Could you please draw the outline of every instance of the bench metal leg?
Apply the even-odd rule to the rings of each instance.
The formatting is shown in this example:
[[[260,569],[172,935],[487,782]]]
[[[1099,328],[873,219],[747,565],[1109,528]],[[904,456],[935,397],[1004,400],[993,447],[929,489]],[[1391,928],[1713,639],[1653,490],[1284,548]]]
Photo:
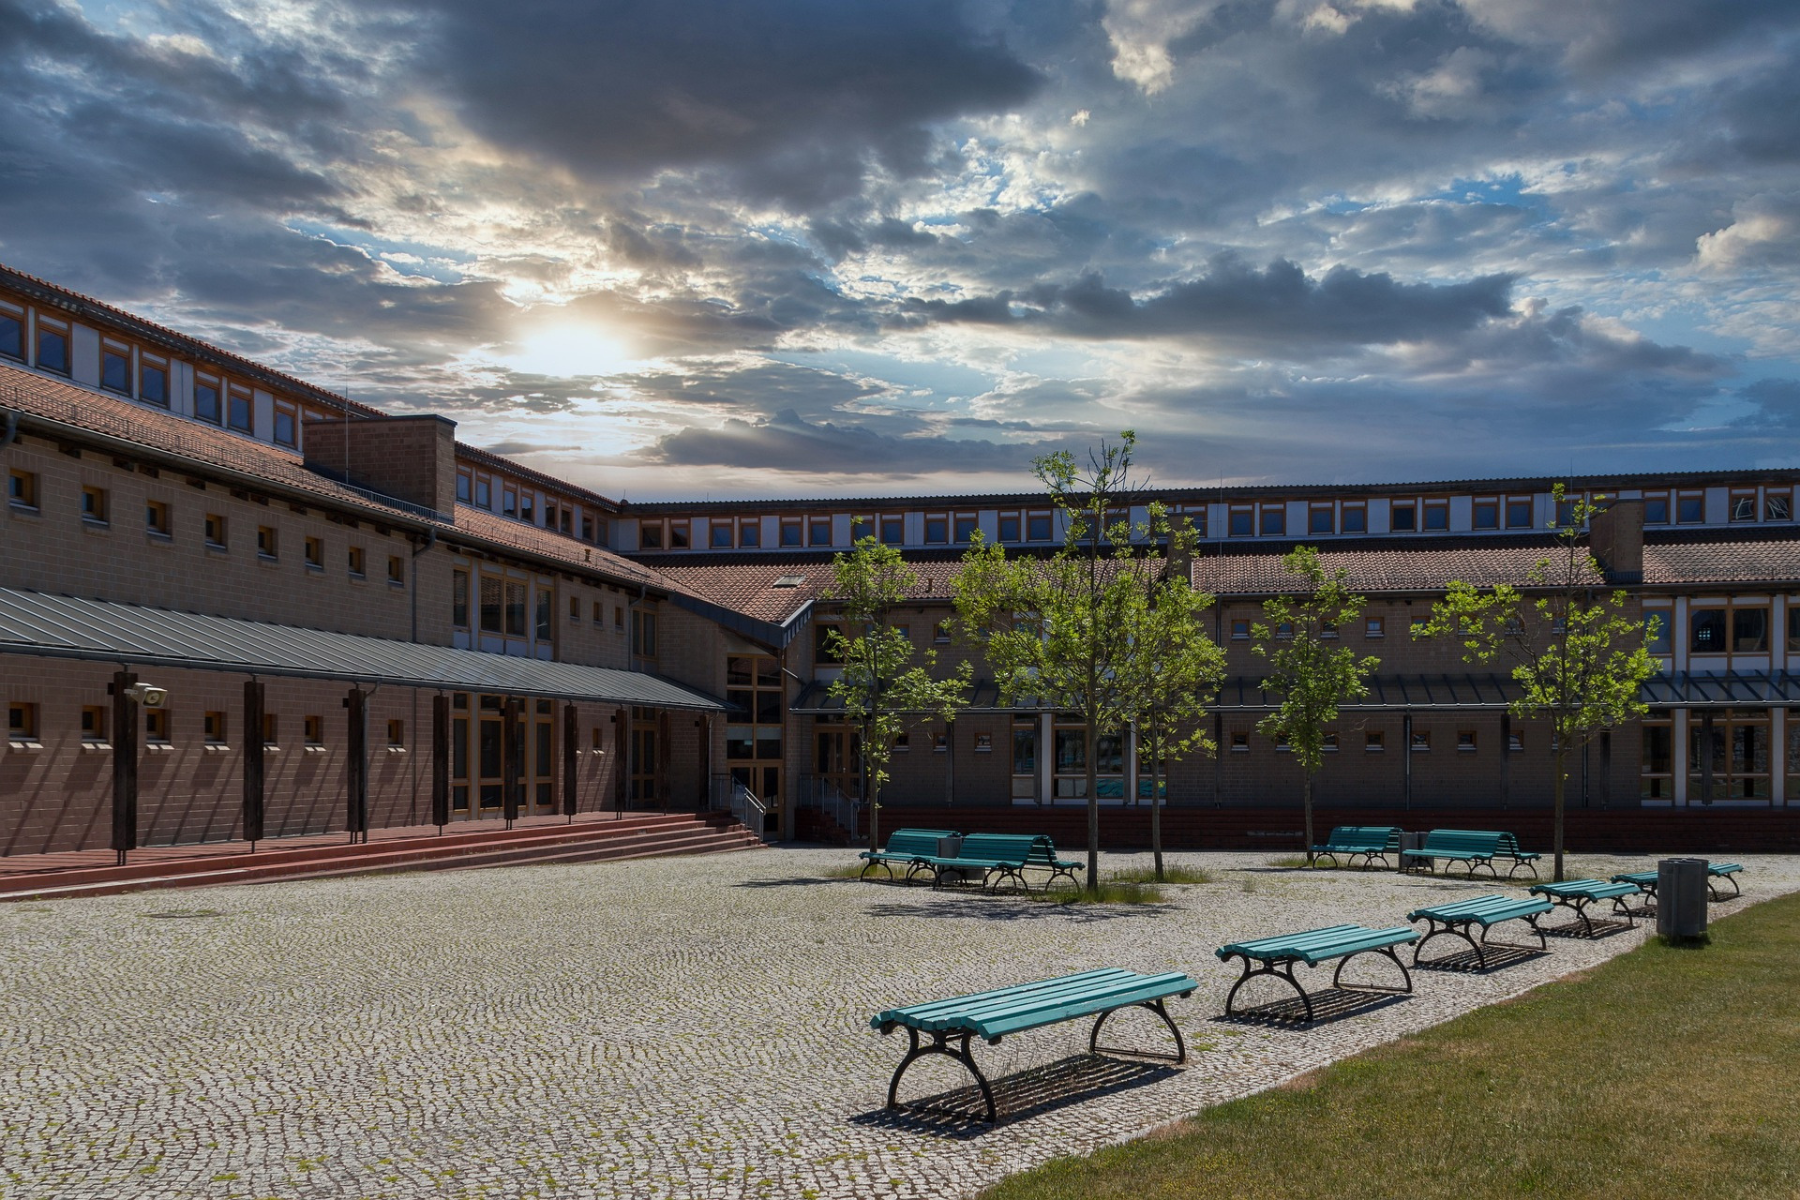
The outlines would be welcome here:
[[[1355,958],[1365,953],[1377,953],[1389,958],[1400,971],[1404,981],[1404,992],[1410,994],[1413,990],[1411,976],[1394,948],[1390,946],[1359,952],[1345,956],[1339,963],[1334,973],[1332,985],[1334,989],[1341,987],[1340,980],[1343,969]],[[1345,990],[1360,990],[1391,991],[1394,989],[1377,989],[1359,985],[1345,987]]]
[[[1517,871],[1522,868],[1529,869],[1533,879],[1538,879],[1539,876],[1534,862],[1527,860],[1515,860],[1514,866],[1509,872],[1508,879],[1513,878]]]
[[[1057,878],[1067,878],[1071,887],[1079,888],[1080,884],[1074,872],[1065,870],[1053,870],[1045,882],[1043,891],[1048,892]]]
[[[1287,983],[1296,991],[1303,1003],[1306,1022],[1311,1023],[1315,1017],[1310,997],[1293,976],[1293,960],[1278,962],[1263,960],[1261,967],[1253,967],[1253,960],[1245,956],[1243,960],[1243,973],[1228,995],[1225,1016],[1230,1017],[1235,1015],[1233,1009],[1235,998],[1241,988],[1254,977],[1267,976],[1279,979]]]
[[[1420,964],[1420,956],[1425,945],[1437,936],[1448,935],[1459,938],[1468,943],[1477,955],[1479,969],[1486,971],[1485,955],[1481,943],[1476,942],[1468,933],[1468,928],[1471,922],[1448,922],[1435,917],[1427,917],[1429,928],[1427,934],[1414,945],[1414,961],[1413,965],[1416,969]]]
[[[991,1123],[997,1122],[997,1110],[990,1085],[975,1063],[969,1048],[970,1033],[952,1034],[933,1032],[931,1046],[920,1045],[919,1031],[909,1028],[910,1047],[891,1079],[887,1103],[889,1110],[902,1108],[897,1099],[897,1090],[903,1074],[913,1062],[922,1057],[935,1054],[950,1058],[962,1064],[974,1078],[979,1087],[987,1112],[986,1119]]]
[[[1467,878],[1474,879],[1478,867],[1484,867],[1489,870],[1491,878],[1498,879],[1497,870],[1494,866],[1492,859],[1474,859],[1466,860]]]
[[[1167,1012],[1163,1001],[1159,999],[1125,1007],[1139,1007],[1147,1009],[1160,1017],[1173,1035],[1176,1045],[1176,1053],[1172,1061],[1178,1065],[1185,1063],[1186,1059],[1185,1045],[1179,1030]],[[1106,1021],[1117,1009],[1110,1009],[1100,1014],[1093,1027],[1090,1037],[1090,1053],[1100,1053],[1098,1038],[1101,1028]],[[1162,1055],[1144,1054],[1145,1057],[1167,1057]],[[1126,1053],[1143,1053],[1134,1051]]]
[[[894,877],[892,869],[886,862],[877,860],[867,860],[858,877],[859,880],[866,879],[873,868],[880,866],[887,872],[887,878],[891,881]]]
[[[1715,876],[1709,875],[1707,884],[1711,901],[1719,901],[1736,898],[1741,895],[1741,889],[1734,875]],[[1716,885],[1714,880],[1730,883],[1732,889],[1729,895],[1722,893]]]

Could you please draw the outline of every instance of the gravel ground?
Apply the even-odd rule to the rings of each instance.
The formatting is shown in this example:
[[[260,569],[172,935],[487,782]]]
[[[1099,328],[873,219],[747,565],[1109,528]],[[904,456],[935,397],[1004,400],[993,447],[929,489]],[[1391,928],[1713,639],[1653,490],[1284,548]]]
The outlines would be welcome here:
[[[844,850],[787,849],[722,857],[403,875],[0,906],[0,1198],[225,1197],[930,1197],[960,1196],[1046,1159],[1091,1150],[1592,965],[1641,942],[1644,928],[1593,939],[1563,937],[1486,973],[1420,969],[1410,998],[1331,993],[1325,969],[1308,979],[1338,1016],[1305,1029],[1220,1016],[1235,972],[1212,955],[1222,942],[1346,921],[1389,926],[1419,905],[1523,886],[1278,868],[1264,855],[1181,854],[1170,861],[1208,870],[1212,883],[1172,887],[1165,905],[1070,907],[823,878],[852,857]],[[997,1128],[956,1117],[886,1113],[884,1089],[905,1045],[867,1027],[875,1010],[1099,966],[1193,973],[1201,988],[1171,1008],[1191,1051],[1187,1067],[1086,1055],[1087,1022],[1068,1023],[976,1049],[1006,1112]],[[1800,887],[1800,857],[1745,858],[1745,900],[1713,905],[1712,916]],[[909,1072],[902,1098],[967,1107],[972,1091],[953,1063],[928,1058]],[[1145,1013],[1109,1022],[1108,1042],[1166,1049],[1167,1032]],[[1650,859],[1574,858],[1571,875],[1647,867]],[[1372,957],[1352,968],[1357,980],[1388,982],[1393,967]],[[1145,864],[1145,856],[1107,856],[1106,870]]]

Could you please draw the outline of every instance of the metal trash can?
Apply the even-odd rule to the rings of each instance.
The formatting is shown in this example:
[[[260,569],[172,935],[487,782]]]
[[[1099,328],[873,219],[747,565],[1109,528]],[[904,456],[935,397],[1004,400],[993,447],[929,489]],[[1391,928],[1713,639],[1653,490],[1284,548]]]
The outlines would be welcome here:
[[[1427,836],[1426,831],[1402,831],[1399,836],[1400,851],[1423,849]],[[1434,869],[1434,861],[1415,858],[1408,858],[1397,852],[1397,870],[1402,873],[1411,868],[1423,867],[1428,870]]]
[[[1675,858],[1659,860],[1656,905],[1658,935],[1671,939],[1696,939],[1704,937],[1707,931],[1708,879],[1709,860],[1695,858]]]
[[[953,835],[937,839],[937,857],[944,858],[955,858],[959,856],[963,839],[961,835]]]

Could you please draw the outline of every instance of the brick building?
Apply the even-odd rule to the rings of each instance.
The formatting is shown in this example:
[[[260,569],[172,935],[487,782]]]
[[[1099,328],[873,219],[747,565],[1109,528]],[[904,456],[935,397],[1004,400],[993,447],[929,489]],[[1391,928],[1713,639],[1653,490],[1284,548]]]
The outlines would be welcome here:
[[[8,707],[8,738],[0,758],[0,854],[107,845],[117,796],[135,780],[135,842],[160,844],[386,825],[630,807],[704,808],[743,788],[767,804],[771,831],[802,832],[820,811],[848,822],[855,792],[854,741],[825,692],[834,668],[821,660],[832,558],[864,535],[901,547],[922,578],[899,623],[953,663],[965,653],[944,631],[960,546],[976,531],[1022,554],[1058,543],[1057,519],[1041,495],[625,504],[458,442],[447,418],[387,415],[40,280],[0,267],[0,462],[9,486],[0,524],[0,688]],[[1317,790],[1322,807],[1540,810],[1550,802],[1550,749],[1545,731],[1505,715],[1506,680],[1472,671],[1450,649],[1408,636],[1448,580],[1519,583],[1547,545],[1551,479],[1500,479],[1400,485],[1161,489],[1157,495],[1204,535],[1192,581],[1219,599],[1211,612],[1231,676],[1213,714],[1219,755],[1173,764],[1163,784],[1171,808],[1251,813],[1292,806],[1299,778],[1290,758],[1253,732],[1265,705],[1247,631],[1263,599],[1285,587],[1278,558],[1297,542],[1317,544],[1371,602],[1347,640],[1382,658],[1370,699],[1346,713]],[[1579,763],[1570,804],[1611,813],[1657,809],[1800,811],[1800,469],[1571,478],[1570,490],[1622,499],[1599,554],[1608,579],[1655,628],[1664,671],[1649,689],[1650,717],[1602,738]],[[1096,756],[1105,806],[1136,811],[1155,787],[1126,730],[1089,747],[1079,725],[1052,712],[1002,710],[987,684],[956,723],[915,728],[895,760],[889,805],[1030,814],[1083,805],[1085,756]],[[133,699],[145,682],[168,693],[156,708]]]

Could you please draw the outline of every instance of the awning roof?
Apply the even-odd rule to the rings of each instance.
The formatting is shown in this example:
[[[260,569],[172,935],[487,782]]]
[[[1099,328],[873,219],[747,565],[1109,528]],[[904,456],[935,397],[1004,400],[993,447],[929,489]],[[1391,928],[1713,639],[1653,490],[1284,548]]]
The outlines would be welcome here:
[[[0,589],[0,652],[149,666],[496,693],[674,709],[727,711],[729,706],[713,697],[655,675],[337,633],[11,589]]]
[[[1783,672],[1735,672],[1717,673],[1682,672],[1655,676],[1643,686],[1639,696],[1645,703],[1658,707],[1753,707],[1800,704],[1800,673]]]

